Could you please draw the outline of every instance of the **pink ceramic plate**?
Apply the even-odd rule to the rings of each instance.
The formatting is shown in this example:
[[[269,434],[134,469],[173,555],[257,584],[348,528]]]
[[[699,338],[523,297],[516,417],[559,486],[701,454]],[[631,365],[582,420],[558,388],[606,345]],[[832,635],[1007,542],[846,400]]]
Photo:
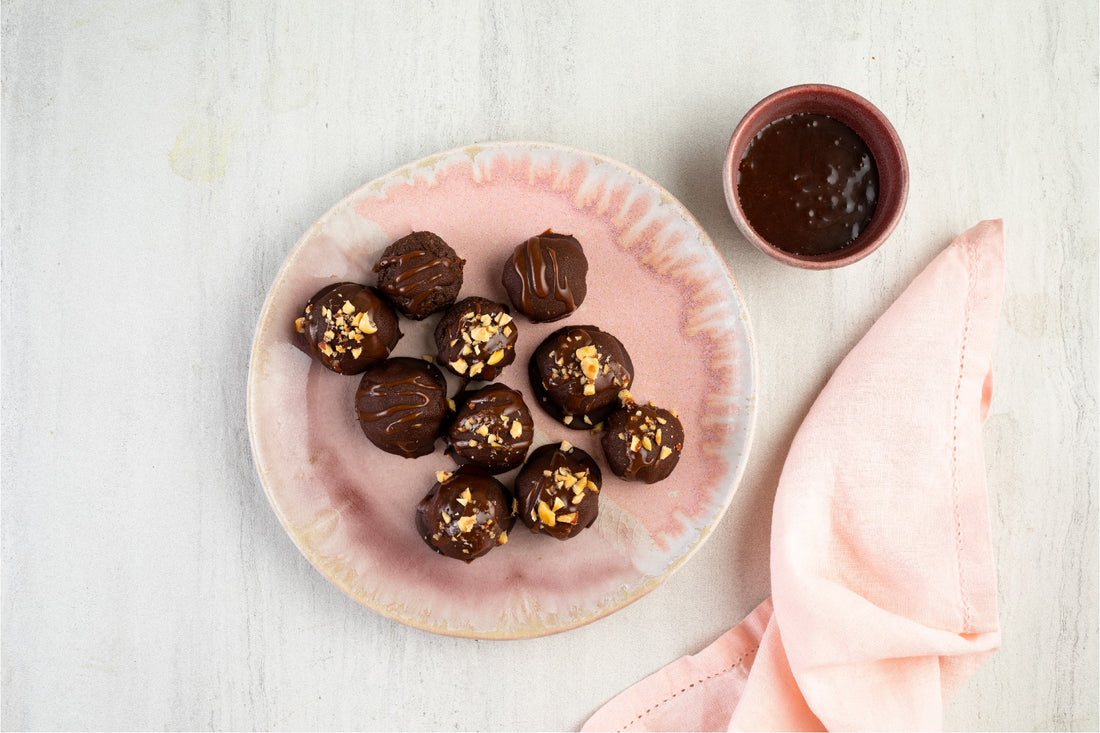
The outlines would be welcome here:
[[[362,604],[401,622],[436,633],[482,638],[531,637],[569,629],[607,615],[651,591],[698,548],[726,510],[745,466],[754,421],[755,357],[747,314],[735,284],[712,242],[691,214],[664,189],[628,167],[594,154],[547,144],[497,143],[467,147],[426,158],[373,181],[344,199],[312,226],[289,255],[268,295],[256,333],[249,378],[248,411],[253,452],[263,485],[280,520],[303,553],[331,581]],[[331,373],[310,358],[292,324],[309,297],[327,283],[345,280],[375,284],[371,269],[384,247],[413,230],[430,230],[445,238],[467,261],[462,297],[476,294],[507,303],[499,278],[503,262],[518,242],[549,228],[578,237],[590,261],[588,298],[570,319],[538,326],[520,318],[517,361],[497,380],[523,392],[536,420],[535,445],[566,439],[595,455],[605,470],[599,517],[592,527],[566,543],[529,532],[518,522],[507,543],[468,565],[433,553],[415,532],[413,507],[433,484],[435,471],[455,465],[439,446],[432,456],[409,460],[378,451],[362,436],[352,408],[358,378]],[[542,412],[531,395],[525,367],[530,354],[545,335],[566,324],[593,324],[620,337],[635,363],[634,396],[678,410],[687,434],[681,461],[669,479],[654,485],[625,483],[608,472],[595,434],[565,429]],[[433,354],[431,333],[437,318],[418,323],[402,319],[403,336],[394,355]]]

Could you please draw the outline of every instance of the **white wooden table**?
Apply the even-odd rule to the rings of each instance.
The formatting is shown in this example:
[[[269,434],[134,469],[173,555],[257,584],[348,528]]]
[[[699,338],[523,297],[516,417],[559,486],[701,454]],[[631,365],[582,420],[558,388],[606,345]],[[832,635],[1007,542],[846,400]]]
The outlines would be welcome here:
[[[225,3],[148,0],[141,2],[4,3],[2,10],[2,421],[2,727],[6,729],[575,729],[605,700],[676,657],[699,650],[768,596],[769,509],[787,446],[808,406],[837,363],[899,292],[955,235],[984,217],[1007,219],[1008,281],[995,359],[996,393],[985,433],[1004,643],[947,709],[946,726],[965,730],[1098,728],[1098,90],[1098,22],[1095,2],[647,2]],[[433,636],[389,621],[346,598],[301,557],[266,501],[248,450],[244,396],[252,332],[266,291],[292,244],[323,211],[358,185],[426,154],[473,142],[508,139],[557,142],[601,153],[650,175],[681,200],[712,235],[744,292],[757,338],[762,388],[756,438],[745,478],[726,517],[703,549],[662,587],[617,614],[577,630],[528,642],[482,642]],[[888,114],[906,145],[913,179],[906,216],[889,243],[871,258],[838,272],[796,272],[757,253],[737,232],[724,205],[719,169],[731,129],[754,102],[776,89],[807,81],[834,83],[865,95]],[[570,695],[546,693],[567,678]]]

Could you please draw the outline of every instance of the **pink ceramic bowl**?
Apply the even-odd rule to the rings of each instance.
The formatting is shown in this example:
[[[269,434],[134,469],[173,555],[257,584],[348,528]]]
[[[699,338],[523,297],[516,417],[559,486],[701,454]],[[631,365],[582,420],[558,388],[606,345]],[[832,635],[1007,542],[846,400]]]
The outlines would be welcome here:
[[[901,218],[907,198],[909,176],[907,160],[902,144],[894,128],[882,112],[864,98],[848,90],[824,84],[804,84],[783,89],[763,99],[748,112],[735,129],[728,147],[723,170],[723,182],[727,203],[736,224],[747,239],[763,252],[786,264],[809,269],[829,269],[851,264],[871,254],[888,238]],[[795,255],[775,247],[760,236],[750,224],[742,208],[737,192],[738,167],[754,137],[771,123],[793,114],[821,114],[832,118],[851,128],[866,143],[875,159],[879,178],[878,202],[869,225],[854,242],[835,252],[822,255]]]

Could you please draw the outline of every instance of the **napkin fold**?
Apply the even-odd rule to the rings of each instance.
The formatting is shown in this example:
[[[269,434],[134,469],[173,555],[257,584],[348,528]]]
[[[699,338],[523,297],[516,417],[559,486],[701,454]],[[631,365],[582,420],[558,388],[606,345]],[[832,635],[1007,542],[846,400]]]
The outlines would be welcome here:
[[[782,470],[773,510],[771,549],[772,597],[700,653],[681,658],[613,698],[587,721],[582,730],[939,730],[945,703],[999,643],[994,564],[989,524],[981,430],[992,394],[991,355],[1003,288],[1004,252],[1002,222],[983,221],[957,238],[911,284],[836,369],[797,432]]]

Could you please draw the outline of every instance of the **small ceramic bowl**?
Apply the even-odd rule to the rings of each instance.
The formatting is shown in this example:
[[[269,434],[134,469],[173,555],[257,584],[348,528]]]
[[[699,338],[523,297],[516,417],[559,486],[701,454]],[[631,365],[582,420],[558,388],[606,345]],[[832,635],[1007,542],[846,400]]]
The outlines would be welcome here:
[[[907,160],[902,144],[894,128],[882,112],[864,98],[848,90],[824,84],[807,84],[789,87],[774,93],[756,104],[739,123],[730,140],[723,169],[723,182],[727,203],[735,222],[746,238],[763,252],[786,264],[809,269],[830,269],[854,263],[870,254],[883,244],[899,222],[907,199],[909,175]],[[832,253],[820,255],[797,255],[782,250],[763,239],[751,226],[741,206],[737,190],[739,165],[754,137],[771,123],[793,114],[818,114],[830,117],[851,128],[867,145],[875,159],[879,180],[877,205],[869,225],[852,243]]]

